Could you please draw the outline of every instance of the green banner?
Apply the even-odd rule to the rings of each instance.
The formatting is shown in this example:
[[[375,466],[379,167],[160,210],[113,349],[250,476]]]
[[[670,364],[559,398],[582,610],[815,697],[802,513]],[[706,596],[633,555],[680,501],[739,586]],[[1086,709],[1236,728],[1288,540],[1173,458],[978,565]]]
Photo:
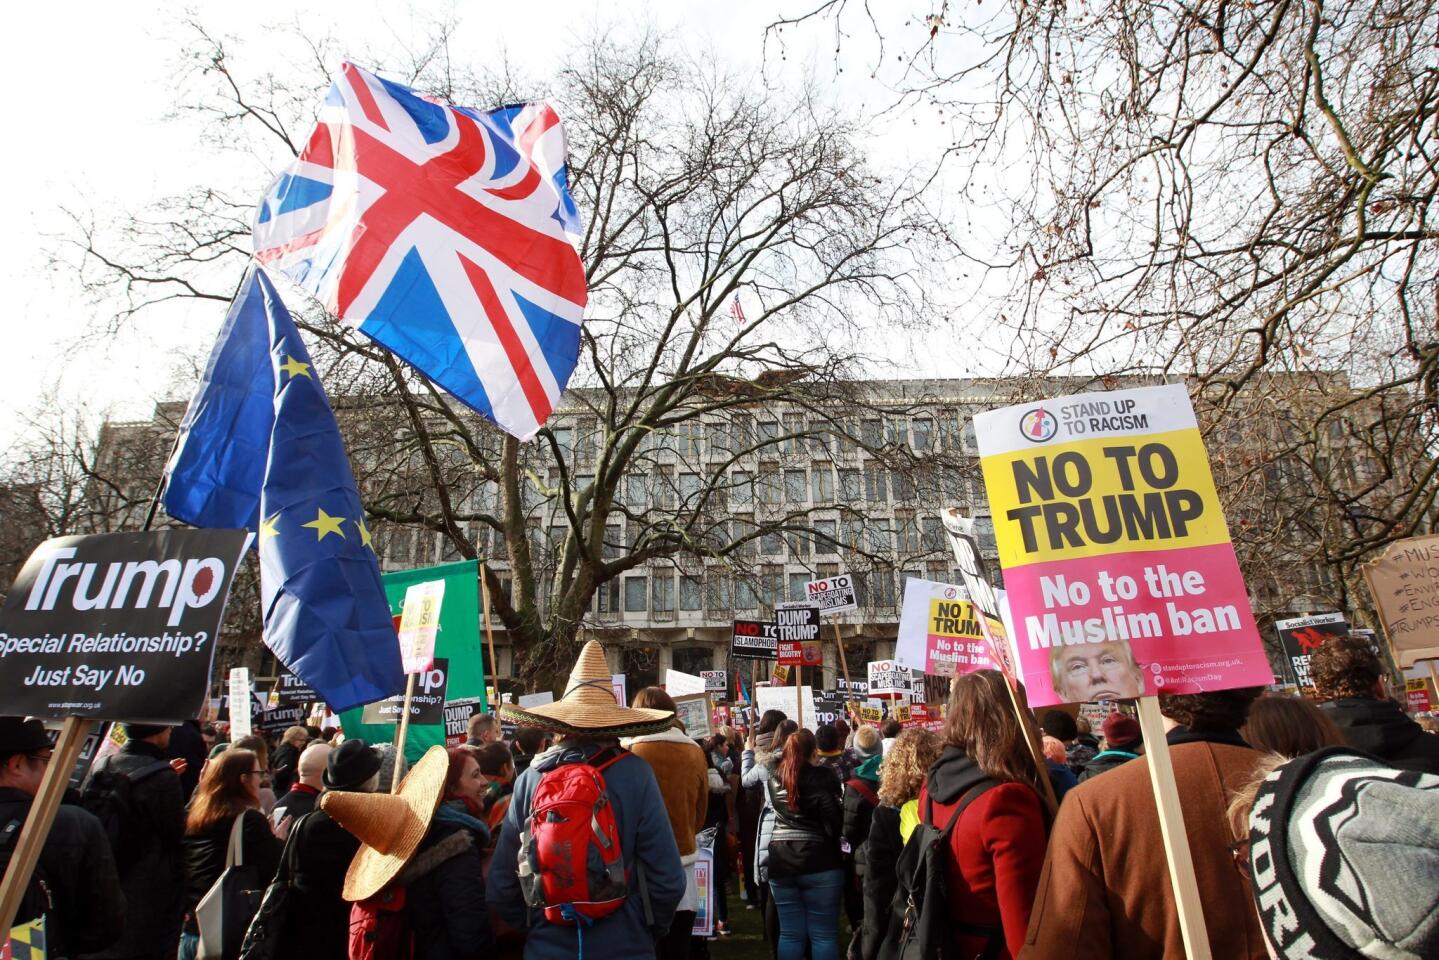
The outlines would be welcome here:
[[[472,560],[386,574],[382,578],[392,614],[398,623],[406,591],[411,585],[443,579],[445,584],[434,656],[448,661],[446,702],[478,697],[480,709],[487,712],[478,591],[478,562]],[[394,742],[397,727],[392,724],[366,724],[361,721],[362,710],[358,708],[341,714],[345,736],[362,738],[370,743]],[[445,728],[442,724],[410,725],[407,735],[406,753],[408,762],[415,763],[428,748],[445,742]]]

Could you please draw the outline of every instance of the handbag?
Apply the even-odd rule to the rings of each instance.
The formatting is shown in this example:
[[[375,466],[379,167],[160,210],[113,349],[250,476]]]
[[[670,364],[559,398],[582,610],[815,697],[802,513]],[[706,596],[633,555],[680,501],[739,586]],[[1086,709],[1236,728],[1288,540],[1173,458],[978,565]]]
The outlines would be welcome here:
[[[293,860],[296,837],[310,814],[305,814],[293,823],[287,837],[275,878],[266,888],[245,934],[239,953],[239,960],[277,960],[278,944],[283,933],[288,915],[290,896],[293,885]]]
[[[199,932],[196,960],[237,960],[246,931],[259,906],[263,888],[254,868],[243,863],[242,837],[244,812],[236,816],[229,840],[225,869],[197,905],[194,912]]]

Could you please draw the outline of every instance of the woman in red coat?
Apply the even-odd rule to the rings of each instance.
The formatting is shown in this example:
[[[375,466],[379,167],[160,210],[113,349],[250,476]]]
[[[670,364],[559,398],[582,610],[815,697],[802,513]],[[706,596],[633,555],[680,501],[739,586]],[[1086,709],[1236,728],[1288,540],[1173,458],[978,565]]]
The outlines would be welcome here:
[[[1038,788],[1040,774],[1028,746],[1026,733],[1018,724],[1001,673],[985,669],[954,679],[944,727],[945,747],[938,761],[932,766],[919,798],[919,809],[926,822],[943,829],[967,793],[971,797],[950,834],[951,859],[946,864],[953,938],[958,947],[953,956],[1017,957],[1023,945],[1044,859],[1048,818]],[[985,952],[993,943],[998,952]]]

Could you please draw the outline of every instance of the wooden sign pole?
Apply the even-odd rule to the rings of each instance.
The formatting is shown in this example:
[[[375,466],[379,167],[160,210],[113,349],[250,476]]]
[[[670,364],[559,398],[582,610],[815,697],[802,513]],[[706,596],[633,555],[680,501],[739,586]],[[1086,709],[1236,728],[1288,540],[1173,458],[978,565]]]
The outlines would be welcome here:
[[[396,754],[392,777],[391,790],[392,794],[398,793],[401,781],[407,769],[405,758],[405,752],[410,716],[412,700],[417,674],[407,674],[407,682],[401,718],[397,729],[396,744]]]
[[[64,721],[36,795],[21,830],[0,886],[0,936],[8,937],[22,898],[27,888],[82,747],[95,721],[87,718],[67,717]]]
[[[1179,798],[1162,716],[1155,695],[1138,698],[1138,711],[1152,787],[1157,805],[1161,832],[1185,950],[1189,960],[1211,960],[1210,944]]]
[[[794,665],[795,674],[796,696],[796,715],[795,720],[797,725],[803,726],[803,717],[802,674],[803,668],[802,663]]]
[[[501,699],[497,664],[490,615],[490,603],[485,565],[481,564],[479,570],[479,575],[482,597],[482,613],[483,625],[489,651],[491,678],[494,685],[496,704],[488,704],[489,712],[497,713],[498,703]]]
[[[839,624],[838,618],[831,621],[842,669],[846,684],[846,704],[852,717],[857,718],[857,713],[852,702],[854,696],[850,673],[848,669],[846,655]]]

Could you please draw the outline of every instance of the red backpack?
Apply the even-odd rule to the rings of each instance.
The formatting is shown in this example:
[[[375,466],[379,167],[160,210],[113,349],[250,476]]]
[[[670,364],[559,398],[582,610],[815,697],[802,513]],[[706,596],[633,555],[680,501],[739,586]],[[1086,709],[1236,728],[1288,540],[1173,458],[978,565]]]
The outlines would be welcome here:
[[[603,771],[626,754],[621,750],[609,748],[582,762],[567,762],[544,772],[534,792],[529,819],[520,836],[518,873],[527,904],[542,911],[548,923],[569,926],[592,922],[618,911],[626,900],[628,884],[613,807],[610,801]]]

